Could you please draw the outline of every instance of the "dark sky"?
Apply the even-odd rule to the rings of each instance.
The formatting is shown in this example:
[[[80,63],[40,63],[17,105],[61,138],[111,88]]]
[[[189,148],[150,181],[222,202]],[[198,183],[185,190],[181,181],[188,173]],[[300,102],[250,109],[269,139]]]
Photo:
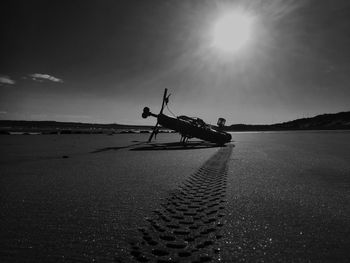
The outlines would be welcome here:
[[[205,0],[121,0],[79,1],[71,0],[29,1],[3,0],[0,5],[1,9],[0,24],[1,35],[0,52],[0,119],[52,120],[108,123],[112,122],[139,124],[153,122],[140,117],[143,106],[148,106],[158,113],[164,88],[168,88],[172,94],[169,108],[178,115],[198,116],[211,123],[215,123],[218,117],[225,117],[228,123],[271,123],[312,116],[318,114],[350,110],[350,0],[257,0],[233,1]],[[214,24],[224,13],[238,8],[244,10],[254,18],[250,44],[233,54],[215,50],[211,44]]]

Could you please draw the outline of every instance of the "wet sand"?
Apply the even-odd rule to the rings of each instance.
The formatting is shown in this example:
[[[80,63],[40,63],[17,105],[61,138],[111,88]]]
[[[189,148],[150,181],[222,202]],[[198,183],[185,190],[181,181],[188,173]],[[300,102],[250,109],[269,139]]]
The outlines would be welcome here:
[[[244,134],[234,136],[237,141],[229,167],[228,198],[227,234],[223,246],[223,259],[231,258],[248,261],[283,262],[348,262],[350,254],[350,132],[292,132],[290,133]]]
[[[64,135],[0,136],[1,162],[1,215],[0,262],[70,262],[74,261],[101,262],[132,262],[166,260],[195,261],[204,262],[208,260],[225,262],[240,261],[346,261],[350,255],[350,142],[350,132],[285,132],[281,133],[233,133],[233,142],[226,147],[220,148],[209,144],[195,143],[186,148],[174,143],[180,138],[175,134],[161,134],[154,145],[143,144],[148,134],[98,135]]]

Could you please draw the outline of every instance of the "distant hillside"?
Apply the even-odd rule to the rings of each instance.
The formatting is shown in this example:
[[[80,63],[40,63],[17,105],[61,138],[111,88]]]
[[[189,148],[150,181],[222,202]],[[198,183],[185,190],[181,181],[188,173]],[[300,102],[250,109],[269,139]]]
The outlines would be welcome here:
[[[227,126],[226,131],[256,131],[279,130],[327,130],[346,129],[350,129],[350,112],[339,112],[341,113],[329,114],[324,114],[309,118],[304,118],[286,122],[268,125],[258,125],[236,124]]]
[[[144,130],[149,130],[153,127],[149,126],[123,125],[121,124],[97,124],[89,123],[67,122],[45,121],[24,121],[0,120],[0,134],[6,134],[9,132],[38,132],[51,134],[52,133],[113,133],[117,131]],[[267,125],[236,124],[224,127],[226,131],[260,131],[283,130],[327,130],[350,129],[350,112],[339,112],[341,113],[317,115],[317,116],[310,118],[304,118],[282,123]]]
[[[148,126],[125,125],[119,124],[96,124],[90,123],[68,122],[46,121],[26,121],[4,120],[0,120],[0,132],[4,134],[8,132],[30,132],[59,133],[67,133],[65,134],[74,133],[110,133],[119,130],[129,130],[136,129],[141,130],[143,129],[148,130],[152,127]]]
[[[114,124],[97,124],[91,123],[69,122],[47,121],[26,121],[18,120],[20,121],[14,120],[0,120],[0,127],[24,127],[53,128],[108,128],[106,129],[112,128],[116,129],[125,128],[129,128],[150,127],[148,126],[127,125],[112,123]]]

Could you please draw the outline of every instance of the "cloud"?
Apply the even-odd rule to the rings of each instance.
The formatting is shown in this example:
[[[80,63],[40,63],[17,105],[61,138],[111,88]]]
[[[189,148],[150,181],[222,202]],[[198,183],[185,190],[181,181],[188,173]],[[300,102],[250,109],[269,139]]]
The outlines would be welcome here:
[[[0,85],[14,85],[15,83],[16,82],[9,77],[4,75],[0,75]]]
[[[63,80],[55,77],[48,74],[35,73],[33,74],[28,75],[35,81],[42,82],[46,80],[48,80],[54,82],[61,82],[62,84]]]

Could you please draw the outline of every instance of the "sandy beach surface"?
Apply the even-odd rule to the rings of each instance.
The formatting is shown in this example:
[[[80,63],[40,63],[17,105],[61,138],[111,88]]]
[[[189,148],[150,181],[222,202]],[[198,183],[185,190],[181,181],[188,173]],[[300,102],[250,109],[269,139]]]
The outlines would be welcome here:
[[[224,147],[217,147],[211,144],[195,142],[186,147],[178,144],[179,138],[178,134],[160,134],[153,144],[144,143],[149,134],[91,135],[0,135],[0,205],[0,262],[237,262],[348,262],[350,255],[350,131],[314,131],[309,132],[233,133],[233,142]]]

